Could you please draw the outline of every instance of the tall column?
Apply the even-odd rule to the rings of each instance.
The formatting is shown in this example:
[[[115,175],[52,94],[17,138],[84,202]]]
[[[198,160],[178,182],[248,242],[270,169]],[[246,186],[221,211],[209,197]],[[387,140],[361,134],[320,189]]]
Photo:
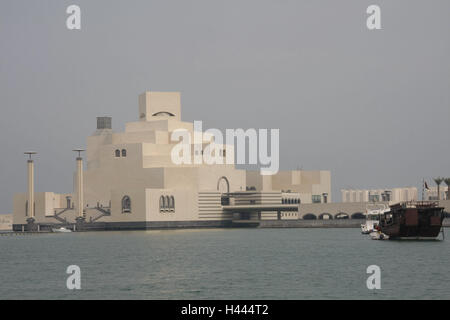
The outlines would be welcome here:
[[[34,163],[32,159],[27,160],[28,172],[28,210],[27,214],[29,218],[34,218]]]
[[[77,223],[83,223],[85,219],[83,212],[84,210],[83,188],[83,160],[81,156],[81,152],[85,150],[81,149],[76,149],[72,151],[74,151],[78,153],[78,157],[76,158],[77,174],[77,191],[76,189],[77,197],[77,204],[76,209],[77,213],[77,217],[76,219]]]
[[[84,206],[83,199],[83,162],[81,157],[77,157],[76,159],[77,165],[77,211],[78,217],[83,217],[83,210]]]
[[[34,195],[34,163],[32,159],[32,155],[36,154],[36,152],[30,151],[24,153],[29,156],[29,158],[27,162],[28,174],[28,202],[27,209],[28,211],[26,212],[27,216],[28,216],[26,220],[28,225],[27,226],[27,231],[36,231],[35,216],[35,207],[34,202],[35,204]]]

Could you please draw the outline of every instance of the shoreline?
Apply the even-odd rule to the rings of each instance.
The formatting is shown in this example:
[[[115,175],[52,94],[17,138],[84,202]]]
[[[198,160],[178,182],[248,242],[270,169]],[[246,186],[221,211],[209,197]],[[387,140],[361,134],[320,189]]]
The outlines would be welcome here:
[[[259,229],[270,228],[277,228],[281,229],[286,228],[359,228],[365,219],[335,219],[333,220],[249,220],[227,221],[206,221],[198,222],[188,221],[166,222],[161,223],[147,222],[109,223],[64,224],[39,224],[39,228],[28,229],[29,226],[25,224],[13,224],[11,230],[0,230],[0,233],[7,233],[11,232],[18,233],[45,233],[52,232],[52,228],[64,227],[76,231],[131,231],[189,229],[226,228],[226,229],[249,228]],[[450,218],[445,218],[442,226],[446,228],[450,227]]]

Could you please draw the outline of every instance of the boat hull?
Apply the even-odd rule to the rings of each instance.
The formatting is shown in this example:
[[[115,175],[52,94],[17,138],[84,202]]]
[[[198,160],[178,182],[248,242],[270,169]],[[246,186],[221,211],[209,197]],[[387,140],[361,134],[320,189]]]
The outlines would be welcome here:
[[[441,231],[443,219],[444,219],[443,208],[435,206],[422,204],[412,207],[398,205],[392,206],[390,211],[385,214],[380,222],[380,231],[389,236],[389,239],[399,239],[403,240],[407,239],[416,240],[428,240],[437,238]]]
[[[399,225],[395,226],[390,226],[381,228],[382,232],[390,236],[390,238],[406,239],[410,238],[419,239],[421,238],[428,239],[436,238],[439,234],[441,230],[441,226],[430,226],[414,227],[410,227]]]

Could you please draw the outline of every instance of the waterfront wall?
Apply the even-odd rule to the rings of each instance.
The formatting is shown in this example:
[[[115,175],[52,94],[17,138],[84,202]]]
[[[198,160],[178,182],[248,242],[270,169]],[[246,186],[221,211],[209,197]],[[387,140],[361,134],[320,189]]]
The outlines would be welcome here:
[[[363,219],[336,219],[332,220],[277,220],[267,221],[261,220],[259,227],[262,228],[360,228],[361,224],[366,220]]]
[[[241,227],[280,228],[359,228],[364,219],[352,218],[353,213],[361,213],[365,211],[367,203],[330,203],[322,204],[303,204],[299,205],[299,209],[300,219],[264,220],[249,220],[247,225],[240,223],[235,223],[230,220],[192,221],[158,221],[118,222],[109,222],[105,221],[85,224],[76,229],[80,231],[97,230],[137,230],[156,229],[179,228],[218,228]],[[0,215],[0,231],[3,227],[7,230],[11,230],[12,215]],[[66,226],[73,227],[73,224],[44,223],[40,225],[42,231],[49,230],[53,227]],[[450,200],[441,200],[439,204],[444,208],[445,212],[450,213]],[[13,228],[16,231],[27,230],[27,224],[14,224]],[[349,217],[346,219],[335,219],[339,213],[347,213]],[[317,219],[301,219],[308,213],[313,213]],[[450,217],[443,220],[444,227],[450,227]],[[326,219],[322,214],[327,213],[331,215]],[[7,222],[2,224],[1,221]]]
[[[204,221],[194,222],[190,221],[178,222],[140,222],[108,223],[102,222],[86,224],[81,226],[62,224],[40,225],[40,232],[52,231],[50,229],[64,226],[72,230],[81,231],[103,231],[126,230],[177,229],[181,229],[186,228],[190,229],[195,228],[281,228],[360,228],[360,225],[366,220],[362,219],[333,219],[331,220],[264,220],[256,221],[250,220],[237,222],[225,221]],[[27,230],[27,225],[15,224],[13,230],[19,232],[23,230]],[[450,227],[450,218],[446,218],[443,222],[444,227]]]
[[[338,202],[334,203],[327,203],[305,204],[299,204],[299,218],[302,219],[310,217],[311,218],[320,219],[327,218],[334,219],[337,215],[342,214],[346,215],[350,218],[358,214],[366,212],[367,205],[371,203],[365,202],[359,202],[347,203]],[[450,200],[442,200],[438,202],[440,206],[444,207],[444,211],[450,214]],[[389,205],[388,202],[378,202],[375,204],[382,204]]]
[[[306,204],[300,204],[299,209],[299,215],[300,219],[311,217],[317,219],[323,219],[328,217],[330,219],[335,219],[337,215],[341,214],[350,218],[356,215],[365,213],[368,203],[366,202],[344,203],[335,202],[337,203],[328,203]],[[388,205],[388,202],[380,202],[376,204],[383,204]]]

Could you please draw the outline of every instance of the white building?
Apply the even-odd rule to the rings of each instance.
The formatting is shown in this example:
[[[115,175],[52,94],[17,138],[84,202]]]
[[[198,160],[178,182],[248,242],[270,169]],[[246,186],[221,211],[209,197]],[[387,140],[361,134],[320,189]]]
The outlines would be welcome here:
[[[258,170],[254,172],[236,169],[234,164],[175,164],[171,158],[171,150],[177,144],[170,139],[173,130],[184,129],[193,135],[193,124],[181,121],[180,94],[175,92],[146,92],[139,96],[139,121],[127,123],[124,132],[114,133],[111,128],[111,117],[101,117],[97,119],[97,131],[87,139],[87,169],[82,171],[81,158],[77,159],[78,171],[74,176],[74,194],[59,194],[52,192],[39,192],[34,194],[32,172],[29,176],[29,187],[32,192],[14,195],[14,229],[35,228],[47,228],[55,224],[73,224],[86,229],[144,229],[148,228],[229,226],[237,214],[246,219],[298,219],[298,203],[325,202],[331,201],[330,171],[293,171],[279,172],[272,176],[261,176]],[[234,155],[234,145],[215,145],[221,156]],[[200,149],[210,146],[215,142],[203,142]],[[33,199],[33,211],[28,207],[28,199]],[[34,167],[30,159],[29,168],[33,173]],[[194,157],[195,148],[190,148]]]
[[[432,187],[427,188],[429,189],[425,189],[424,200],[430,200],[430,201],[434,200],[438,200],[438,195],[437,186],[434,186]],[[448,186],[444,185],[440,185],[439,191],[440,195],[439,200],[449,200]]]
[[[418,192],[417,188],[413,187],[405,187],[401,188],[397,188],[373,189],[341,189],[342,202],[346,203],[357,202],[388,202],[393,203],[409,201],[414,201],[418,200]]]

